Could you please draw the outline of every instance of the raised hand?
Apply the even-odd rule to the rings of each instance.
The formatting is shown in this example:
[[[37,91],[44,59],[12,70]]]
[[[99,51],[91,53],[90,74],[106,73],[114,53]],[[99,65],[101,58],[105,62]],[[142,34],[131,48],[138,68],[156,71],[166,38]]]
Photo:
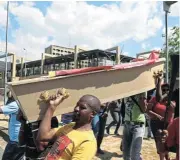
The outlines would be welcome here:
[[[63,89],[59,89],[55,95],[53,95],[49,96],[49,101],[50,107],[54,110],[55,110],[57,106],[61,103],[62,103],[63,100],[69,97],[69,93],[67,93],[66,89],[62,88]]]
[[[158,70],[158,71],[153,73],[153,76],[155,80],[155,85],[157,85],[159,80],[160,82],[163,78],[163,71],[162,70]]]

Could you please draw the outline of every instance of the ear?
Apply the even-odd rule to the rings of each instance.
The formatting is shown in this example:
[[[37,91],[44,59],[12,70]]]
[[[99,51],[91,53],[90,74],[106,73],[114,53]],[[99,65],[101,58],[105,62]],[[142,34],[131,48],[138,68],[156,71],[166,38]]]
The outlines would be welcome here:
[[[96,114],[93,112],[91,112],[90,117],[92,120]]]

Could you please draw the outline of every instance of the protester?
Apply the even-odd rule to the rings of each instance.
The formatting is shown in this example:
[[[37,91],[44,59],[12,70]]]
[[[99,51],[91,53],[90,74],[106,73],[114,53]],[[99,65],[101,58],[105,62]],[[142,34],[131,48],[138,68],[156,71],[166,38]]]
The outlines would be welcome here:
[[[63,97],[61,91],[59,91],[57,95],[51,96],[49,103],[49,106],[40,125],[39,131],[38,132],[37,141],[39,145],[38,148],[41,150],[47,146],[43,143],[55,142],[54,143],[47,156],[46,157],[47,160],[54,159],[69,159],[73,160],[77,159],[82,160],[87,159],[85,160],[90,160],[95,156],[97,149],[97,145],[95,137],[92,130],[91,123],[93,118],[100,110],[100,106],[101,104],[98,98],[92,95],[85,95],[79,99],[74,109],[74,119],[72,123],[66,125],[55,129],[51,129],[51,119],[54,113],[57,106],[63,101]]]
[[[145,113],[145,116],[148,129],[147,132],[147,138],[150,140],[152,137],[151,125],[151,121],[150,123],[151,119],[147,113]],[[153,89],[147,92],[147,103],[154,97],[156,93],[156,89]]]
[[[108,115],[107,112],[107,104],[103,104],[102,103],[101,108],[99,115],[99,130],[97,136],[97,153],[100,154],[104,154],[104,152],[101,148],[101,146],[102,140],[103,142],[105,128]]]
[[[9,140],[6,146],[5,150],[3,154],[2,160],[21,160],[24,154],[24,150],[18,146],[18,137],[21,124],[20,122],[16,120],[16,117],[18,113],[19,107],[17,103],[14,99],[11,93],[11,91],[8,91],[7,95],[8,99],[6,105],[2,106],[0,106],[0,114],[2,114],[9,115],[9,119],[8,130]]]
[[[118,130],[121,124],[121,118],[122,120],[121,113],[121,100],[117,100],[119,101],[113,101],[109,103],[108,108],[113,119],[113,121],[106,127],[106,131],[108,135],[109,134],[110,128],[115,125],[116,125],[116,128],[114,132],[115,135],[119,135],[118,132]]]
[[[164,155],[164,157],[167,153],[168,152],[173,150],[176,151],[176,160],[179,160],[179,121],[180,121],[179,117],[177,118],[175,118],[172,123],[168,126],[167,130],[159,130],[160,134],[159,135],[159,139],[157,144],[158,148],[158,152]]]
[[[20,145],[22,149],[23,147],[25,152],[24,156],[24,159],[29,160],[33,160],[37,159],[40,160],[44,160],[46,155],[51,147],[52,147],[52,143],[49,143],[45,150],[42,151],[38,150],[36,142],[36,139],[38,131],[41,121],[38,121],[30,123],[26,123],[26,119],[24,118],[23,114],[20,109],[17,118],[21,123],[21,127],[19,135],[19,145]],[[58,121],[57,117],[53,117],[51,120],[51,128],[57,128],[58,126]]]
[[[152,133],[150,124],[151,124],[150,120],[151,121],[149,116],[147,115],[149,114],[145,114],[146,121],[148,129],[147,130],[147,137],[149,141],[152,137],[151,134]]]
[[[140,94],[138,95],[132,96],[124,99],[125,105],[126,105],[125,110],[125,121],[123,133],[122,147],[123,152],[123,156],[124,160],[141,160],[141,150],[143,138],[145,131],[145,117],[144,112],[146,112],[147,106],[146,100],[144,94]]]
[[[99,114],[100,113],[96,114],[92,120],[91,125],[92,125],[92,129],[95,137],[97,138],[99,130],[100,123],[99,125],[100,122],[99,121],[100,117],[99,119]]]
[[[174,118],[175,118],[179,117],[179,85],[178,88],[175,89],[173,93],[172,100],[173,101],[177,102],[176,103],[176,105],[174,113]]]
[[[154,137],[155,139],[156,144],[158,140],[156,136],[158,130],[160,129],[162,130],[165,126],[167,127],[169,123],[173,122],[175,104],[174,102],[171,102],[170,109],[169,107],[168,114],[168,118],[166,122],[166,124],[164,124],[164,117],[165,115],[167,102],[169,90],[169,85],[167,84],[160,85],[162,84],[162,76],[161,74],[157,74],[155,78],[157,82],[156,91],[156,97],[151,97],[153,98],[149,101],[148,108],[148,112],[147,112],[151,119],[151,129]],[[164,155],[165,154],[158,153],[160,157],[160,160],[165,160],[163,159],[166,158],[168,160],[169,158],[168,154],[165,155],[165,158]],[[158,152],[158,147],[157,150]],[[156,146],[157,148],[157,145]]]

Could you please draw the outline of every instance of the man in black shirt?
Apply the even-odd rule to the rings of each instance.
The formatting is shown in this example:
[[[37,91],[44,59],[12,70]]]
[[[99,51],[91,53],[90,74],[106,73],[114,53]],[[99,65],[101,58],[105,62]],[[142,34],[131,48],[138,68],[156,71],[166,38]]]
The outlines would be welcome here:
[[[174,118],[180,117],[179,116],[179,88],[178,88],[174,90],[172,98],[173,99],[171,100],[176,102],[176,105],[174,113]]]
[[[37,135],[38,131],[41,121],[38,121],[27,124],[25,119],[24,119],[21,111],[19,109],[18,120],[22,121],[21,122],[21,127],[19,135],[19,145],[22,147],[24,147],[25,153],[25,159],[28,160],[34,160],[38,159],[39,160],[43,160],[47,154],[49,150],[52,146],[52,145],[50,142],[47,148],[43,151],[39,151],[36,146],[37,141],[36,140]],[[58,126],[58,121],[57,117],[53,117],[51,120],[51,127],[53,128],[57,128]]]
[[[112,101],[110,104],[109,102],[108,109],[109,110],[113,120],[106,128],[107,135],[108,133],[109,135],[110,128],[115,125],[116,125],[116,128],[114,132],[115,135],[118,135],[118,130],[121,124],[121,118],[122,120],[121,113],[121,100],[116,100],[118,101]]]

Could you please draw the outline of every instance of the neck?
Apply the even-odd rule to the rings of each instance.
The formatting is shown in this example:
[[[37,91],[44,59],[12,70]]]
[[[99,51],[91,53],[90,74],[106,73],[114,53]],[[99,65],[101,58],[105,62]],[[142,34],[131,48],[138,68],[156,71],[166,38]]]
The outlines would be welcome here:
[[[87,123],[85,124],[76,122],[76,123],[74,127],[75,130],[85,130],[83,131],[87,130],[91,130],[92,128],[91,123]]]

